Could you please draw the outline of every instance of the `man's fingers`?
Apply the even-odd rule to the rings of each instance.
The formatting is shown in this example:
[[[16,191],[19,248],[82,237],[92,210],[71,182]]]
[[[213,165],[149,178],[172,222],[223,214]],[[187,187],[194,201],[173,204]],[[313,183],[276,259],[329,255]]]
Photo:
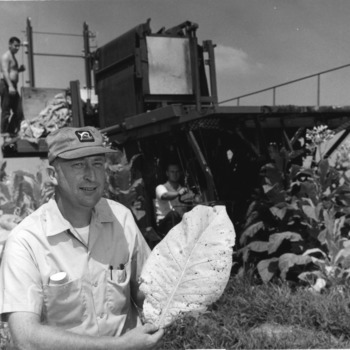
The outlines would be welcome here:
[[[183,189],[180,189],[179,193],[181,196],[186,193],[187,193],[187,189],[185,188],[181,188]]]
[[[163,337],[164,333],[165,332],[163,328],[160,328],[152,324],[147,323],[147,324],[144,325],[144,329],[146,333],[150,335],[153,339],[152,341],[156,343]]]
[[[154,333],[158,331],[159,327],[155,325],[150,323],[146,323],[144,326],[145,333],[153,334]]]

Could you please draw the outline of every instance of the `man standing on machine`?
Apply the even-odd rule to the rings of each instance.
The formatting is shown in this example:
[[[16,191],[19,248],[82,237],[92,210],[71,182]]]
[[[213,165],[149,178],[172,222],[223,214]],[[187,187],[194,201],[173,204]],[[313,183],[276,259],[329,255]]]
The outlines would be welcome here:
[[[20,40],[16,37],[11,37],[9,40],[9,49],[2,55],[0,67],[1,75],[0,85],[1,107],[1,133],[7,133],[11,135],[15,134],[19,131],[21,122],[24,119],[21,100],[17,87],[19,78],[19,73],[25,71],[25,67],[23,65],[19,66],[15,56],[19,50],[20,46]]]

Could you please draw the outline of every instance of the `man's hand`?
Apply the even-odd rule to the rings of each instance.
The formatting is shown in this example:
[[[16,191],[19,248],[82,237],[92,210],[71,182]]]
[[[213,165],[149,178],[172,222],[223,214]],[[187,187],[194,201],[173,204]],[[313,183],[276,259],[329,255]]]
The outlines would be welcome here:
[[[187,188],[182,188],[178,191],[179,195],[180,196],[181,196],[187,193],[188,192]]]
[[[18,68],[18,72],[22,72],[26,70],[25,66],[23,64]]]
[[[15,95],[17,91],[16,90],[13,86],[9,86],[9,94],[11,95]]]
[[[164,329],[160,329],[152,324],[148,323],[144,325],[133,329],[123,335],[120,339],[121,341],[123,338],[123,344],[125,341],[125,349],[129,349],[138,350],[138,349],[143,350],[153,349],[164,335]]]

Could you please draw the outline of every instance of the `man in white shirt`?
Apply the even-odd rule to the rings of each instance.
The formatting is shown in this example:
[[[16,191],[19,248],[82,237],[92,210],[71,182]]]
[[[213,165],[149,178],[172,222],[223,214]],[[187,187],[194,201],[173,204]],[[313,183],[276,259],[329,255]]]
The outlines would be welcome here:
[[[12,231],[7,241],[1,265],[0,278],[0,312],[9,325],[12,340],[11,349],[75,349],[90,350],[124,349],[141,350],[152,349],[163,336],[164,331],[151,324],[141,325],[137,309],[142,307],[144,296],[140,290],[138,281],[141,271],[150,251],[129,210],[121,204],[101,197],[105,186],[105,153],[114,151],[105,147],[104,138],[98,130],[92,127],[73,128],[67,127],[51,133],[47,137],[50,178],[55,186],[55,196],[26,218]]]
[[[156,212],[156,220],[158,232],[161,236],[165,236],[170,229],[181,221],[183,215],[190,207],[181,201],[194,196],[194,194],[181,185],[179,182],[181,174],[180,167],[175,163],[171,163],[167,165],[166,173],[168,180],[166,183],[158,185],[156,188],[155,208]]]

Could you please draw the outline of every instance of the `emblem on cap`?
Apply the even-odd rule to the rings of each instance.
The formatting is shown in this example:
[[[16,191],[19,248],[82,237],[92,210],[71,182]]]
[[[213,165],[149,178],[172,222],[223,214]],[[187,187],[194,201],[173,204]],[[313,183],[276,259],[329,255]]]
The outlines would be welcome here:
[[[89,130],[84,130],[86,131],[75,131],[75,133],[77,136],[79,141],[82,142],[94,142],[95,140],[92,134]]]

